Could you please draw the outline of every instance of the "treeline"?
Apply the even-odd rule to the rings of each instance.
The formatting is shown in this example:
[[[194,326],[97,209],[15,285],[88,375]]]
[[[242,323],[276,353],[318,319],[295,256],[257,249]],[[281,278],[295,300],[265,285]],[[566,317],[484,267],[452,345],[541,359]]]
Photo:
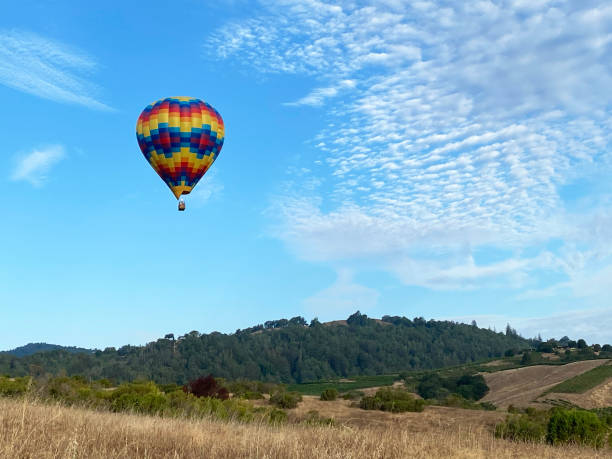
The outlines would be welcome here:
[[[529,342],[514,333],[506,334],[454,322],[384,316],[381,320],[371,319],[358,311],[345,321],[323,324],[314,318],[309,324],[301,317],[273,321],[231,334],[216,333],[204,334],[193,331],[177,338],[171,334],[142,346],[124,346],[118,349],[109,348],[91,353],[74,354],[62,350],[52,351],[19,358],[8,354],[0,354],[0,373],[13,376],[72,375],[80,375],[90,379],[108,378],[116,382],[132,381],[139,379],[152,380],[158,383],[183,383],[206,373],[232,380],[241,378],[288,383],[314,381],[347,376],[385,374],[405,371],[430,369],[462,364],[503,355],[509,349],[523,350],[529,347]]]

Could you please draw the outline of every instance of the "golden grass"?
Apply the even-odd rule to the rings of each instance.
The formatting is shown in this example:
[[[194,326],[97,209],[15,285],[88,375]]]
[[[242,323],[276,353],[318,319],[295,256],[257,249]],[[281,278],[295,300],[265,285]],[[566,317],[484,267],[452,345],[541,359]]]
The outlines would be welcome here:
[[[206,420],[180,420],[92,411],[81,408],[69,408],[25,400],[0,399],[0,457],[5,458],[266,458],[388,458],[415,457],[506,458],[526,457],[535,458],[554,458],[609,457],[610,450],[598,451],[576,447],[556,448],[544,445],[514,443],[493,438],[489,429],[480,427],[429,428],[426,432],[416,432],[400,423],[381,424],[359,427],[315,427],[291,424],[281,427]]]

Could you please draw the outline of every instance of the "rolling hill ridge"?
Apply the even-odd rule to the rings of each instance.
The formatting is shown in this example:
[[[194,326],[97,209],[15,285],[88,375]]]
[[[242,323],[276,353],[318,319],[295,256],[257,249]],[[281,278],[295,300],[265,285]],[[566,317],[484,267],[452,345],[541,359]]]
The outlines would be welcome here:
[[[204,334],[193,331],[177,338],[171,334],[142,346],[124,346],[118,349],[109,348],[91,353],[74,353],[61,349],[20,357],[8,354],[0,354],[0,372],[17,376],[28,374],[77,374],[92,378],[109,378],[116,381],[127,381],[141,378],[153,380],[159,383],[181,383],[208,373],[229,379],[243,378],[290,383],[356,375],[370,375],[422,369],[428,369],[471,362],[501,355],[508,349],[523,349],[529,347],[529,342],[516,334],[497,333],[474,326],[452,322],[385,316],[381,319],[371,319],[358,311],[345,320],[324,324],[315,319],[308,324],[302,317],[276,320],[230,334],[215,332]]]

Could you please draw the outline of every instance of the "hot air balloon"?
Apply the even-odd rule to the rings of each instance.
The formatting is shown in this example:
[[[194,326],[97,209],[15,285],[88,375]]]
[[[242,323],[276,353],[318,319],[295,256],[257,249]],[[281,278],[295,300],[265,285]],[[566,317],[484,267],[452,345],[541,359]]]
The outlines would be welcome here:
[[[188,97],[171,97],[156,101],[145,108],[138,118],[136,130],[138,143],[145,158],[171,190],[179,202],[179,210],[185,210],[185,204],[182,195],[189,194],[217,158],[224,143],[224,123],[219,113],[209,104],[199,99]]]

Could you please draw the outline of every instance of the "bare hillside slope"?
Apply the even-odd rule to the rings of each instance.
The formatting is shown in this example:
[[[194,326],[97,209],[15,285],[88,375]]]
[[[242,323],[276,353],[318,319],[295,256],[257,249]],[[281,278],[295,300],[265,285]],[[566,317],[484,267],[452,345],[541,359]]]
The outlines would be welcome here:
[[[586,409],[600,408],[612,406],[612,377],[603,383],[583,393],[548,393],[537,401],[554,400],[565,400]]]
[[[501,371],[483,375],[491,391],[481,400],[490,402],[499,407],[507,408],[510,404],[523,407],[534,403],[537,398],[546,390],[566,380],[607,362],[609,360],[590,360],[571,363],[564,365],[540,365]]]

